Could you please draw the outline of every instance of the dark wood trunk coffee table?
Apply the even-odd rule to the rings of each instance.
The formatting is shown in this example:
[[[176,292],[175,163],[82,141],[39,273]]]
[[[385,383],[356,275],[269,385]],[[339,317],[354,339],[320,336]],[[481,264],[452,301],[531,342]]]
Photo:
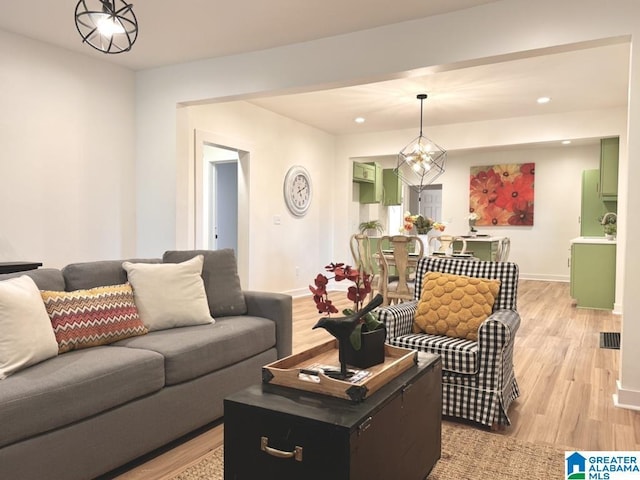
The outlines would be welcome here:
[[[417,364],[394,378],[370,396],[358,403],[343,399],[271,384],[254,385],[226,398],[224,404],[224,480],[253,480],[257,478],[279,480],[421,480],[426,478],[441,455],[441,361],[439,356],[419,353]]]

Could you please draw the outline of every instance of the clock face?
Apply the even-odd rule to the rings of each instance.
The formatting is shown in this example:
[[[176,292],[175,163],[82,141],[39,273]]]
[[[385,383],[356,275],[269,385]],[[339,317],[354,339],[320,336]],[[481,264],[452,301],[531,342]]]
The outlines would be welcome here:
[[[310,175],[304,167],[300,166],[293,166],[288,170],[284,183],[284,193],[285,201],[291,213],[297,216],[303,216],[306,214],[311,202],[312,196],[312,188]]]

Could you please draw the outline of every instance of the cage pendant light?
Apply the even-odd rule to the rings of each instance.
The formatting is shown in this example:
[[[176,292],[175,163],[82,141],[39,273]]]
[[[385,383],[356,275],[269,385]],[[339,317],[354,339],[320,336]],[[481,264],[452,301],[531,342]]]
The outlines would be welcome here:
[[[129,51],[137,39],[138,33],[138,26],[137,19],[133,11],[133,6],[122,0],[81,0],[76,4],[75,15],[75,25],[82,38],[83,42],[88,44],[95,49],[108,54],[115,54]]]
[[[397,176],[407,185],[419,194],[430,184],[434,182],[444,171],[446,156],[446,151],[439,146],[434,142],[423,135],[423,103],[427,96],[426,94],[420,94],[416,96],[420,101],[420,129],[419,136],[402,149],[398,155],[397,166],[394,170]]]

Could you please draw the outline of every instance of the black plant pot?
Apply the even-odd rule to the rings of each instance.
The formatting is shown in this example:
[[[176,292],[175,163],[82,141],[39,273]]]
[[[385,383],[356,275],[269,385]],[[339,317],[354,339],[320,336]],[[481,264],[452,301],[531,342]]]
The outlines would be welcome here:
[[[350,341],[346,341],[343,349],[345,362],[349,365],[360,368],[367,368],[384,362],[385,358],[385,350],[386,328],[381,328],[376,330],[363,332],[361,334],[361,346],[360,350],[355,350]]]

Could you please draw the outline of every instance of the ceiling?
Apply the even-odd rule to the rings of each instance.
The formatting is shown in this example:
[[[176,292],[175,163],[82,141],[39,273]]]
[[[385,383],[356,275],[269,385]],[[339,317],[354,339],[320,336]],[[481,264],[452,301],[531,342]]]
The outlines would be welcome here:
[[[425,92],[429,95],[424,105],[424,126],[551,113],[626,106],[629,44],[619,43],[559,53],[452,70],[419,76],[407,71],[402,79],[300,94],[250,99],[252,103],[336,135],[419,127],[420,111],[416,94]],[[133,0],[133,6],[140,25],[139,37],[131,52],[107,56],[83,44],[73,22],[76,0],[31,0],[24,2],[1,0],[0,29],[19,34],[135,70],[266,49],[443,13],[490,3],[494,0],[397,0],[390,6],[388,0],[269,0],[236,0],[232,1],[192,0],[178,2],[166,0]],[[553,99],[547,105],[539,105],[534,101],[543,94]],[[355,124],[354,119],[360,115],[367,120],[362,124]]]
[[[424,102],[424,126],[469,122],[554,113],[625,107],[627,103],[629,44],[622,43],[453,70],[421,76],[322,91],[256,99],[252,103],[333,134],[351,134],[409,128],[419,129],[420,115],[420,101],[415,98],[418,93],[427,93],[428,97]],[[535,101],[542,96],[548,96],[552,101],[542,105]],[[366,119],[362,125],[353,120],[360,115]]]

